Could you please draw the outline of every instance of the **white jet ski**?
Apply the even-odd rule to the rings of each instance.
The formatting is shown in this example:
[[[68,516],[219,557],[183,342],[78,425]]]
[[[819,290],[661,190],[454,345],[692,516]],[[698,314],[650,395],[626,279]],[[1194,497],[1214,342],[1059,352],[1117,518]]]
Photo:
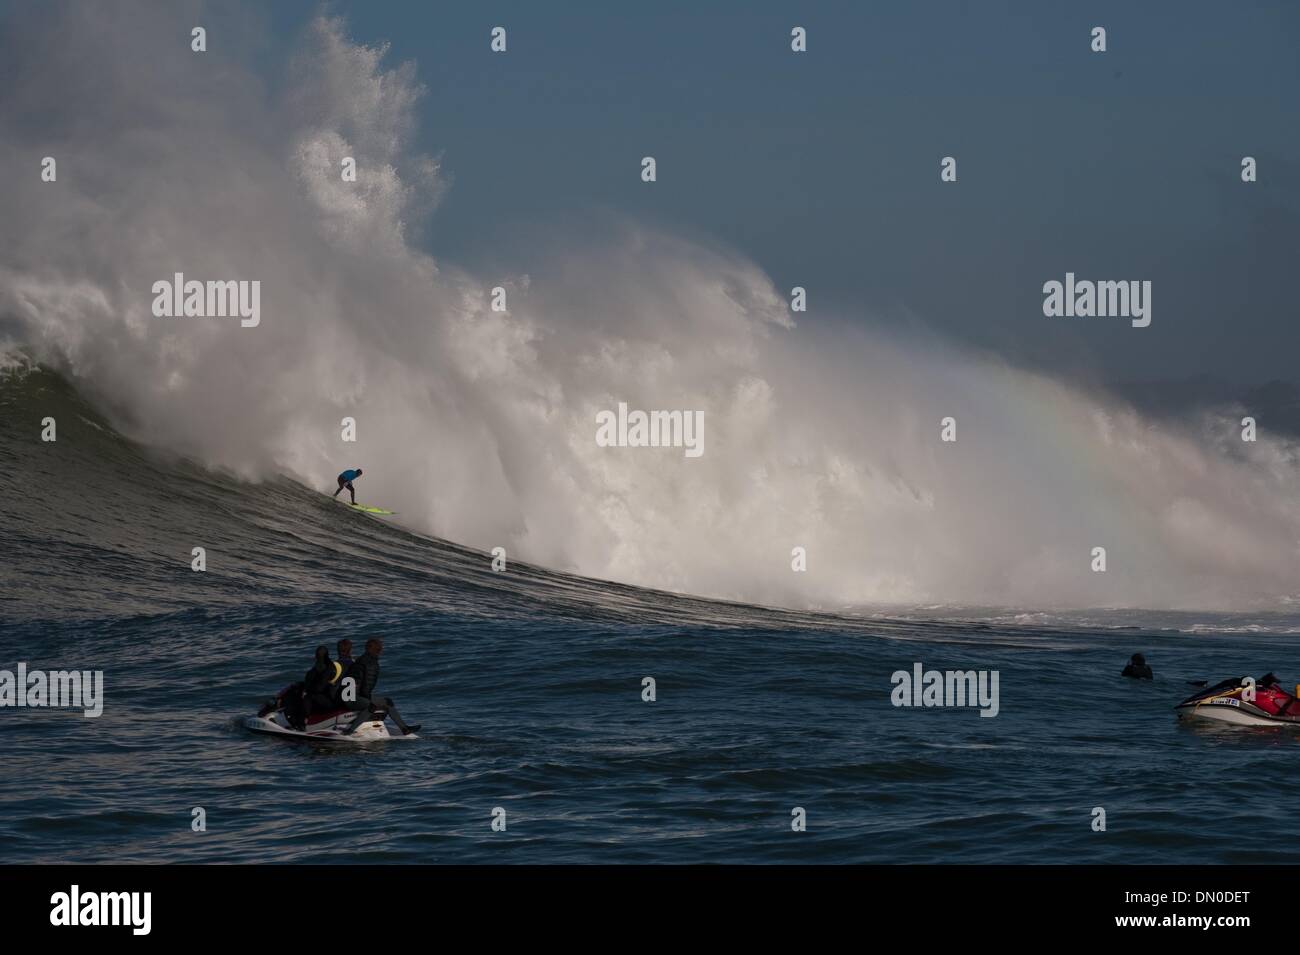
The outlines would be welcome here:
[[[311,715],[307,717],[304,730],[296,729],[290,722],[283,708],[275,709],[269,705],[262,708],[258,715],[245,718],[244,726],[253,731],[302,739],[349,743],[356,743],[395,739],[419,739],[416,733],[404,734],[383,712],[376,710],[367,721],[352,733],[343,733],[353,722],[357,713],[343,709]]]

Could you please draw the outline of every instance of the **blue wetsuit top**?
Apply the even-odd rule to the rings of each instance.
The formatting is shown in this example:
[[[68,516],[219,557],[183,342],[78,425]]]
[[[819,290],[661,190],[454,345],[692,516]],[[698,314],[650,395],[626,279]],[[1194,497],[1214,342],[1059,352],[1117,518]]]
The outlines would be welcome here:
[[[350,482],[360,475],[360,471],[350,469],[343,472],[338,476],[345,482]]]

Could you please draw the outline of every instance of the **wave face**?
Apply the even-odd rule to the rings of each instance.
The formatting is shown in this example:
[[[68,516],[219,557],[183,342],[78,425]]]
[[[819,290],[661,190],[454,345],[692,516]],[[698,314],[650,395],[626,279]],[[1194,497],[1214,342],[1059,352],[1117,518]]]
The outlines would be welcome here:
[[[0,463],[7,491],[0,503],[0,548],[16,558],[4,562],[3,608],[8,620],[75,622],[247,608],[308,605],[345,599],[393,605],[394,611],[481,614],[527,620],[536,615],[660,623],[703,622],[721,625],[775,625],[796,621],[807,627],[832,616],[763,609],[650,591],[616,583],[591,580],[509,560],[505,573],[492,571],[492,556],[448,541],[421,537],[397,525],[354,512],[329,496],[284,478],[254,484],[136,444],[123,437],[60,376],[32,365],[17,365],[0,375]],[[41,422],[48,417],[57,423],[56,441],[41,441]],[[193,548],[205,548],[206,571],[192,570]]]
[[[413,146],[421,89],[414,64],[387,68],[382,50],[350,42],[340,20],[314,20],[287,75],[268,78],[224,43],[197,72],[189,49],[170,41],[184,15],[166,8],[124,4],[63,17],[42,8],[13,12],[0,91],[0,166],[10,187],[0,197],[0,338],[67,374],[122,434],[247,479],[326,485],[344,467],[364,466],[363,497],[398,511],[409,529],[581,575],[698,595],[807,609],[910,602],[1053,608],[1278,609],[1294,600],[1300,497],[1294,446],[1269,437],[1246,446],[1228,417],[1157,427],[1119,403],[931,341],[830,325],[796,329],[779,290],[750,262],[730,251],[621,221],[596,221],[584,237],[556,229],[528,274],[480,276],[427,256],[416,240],[448,184],[445,161]],[[263,320],[255,329],[227,320],[153,318],[151,285],[178,272],[193,278],[261,281]],[[633,408],[700,410],[705,415],[705,455],[690,460],[675,449],[604,449],[595,444],[596,414],[622,402]],[[49,152],[66,158],[58,184],[38,182],[30,173]],[[338,180],[338,157],[351,154],[367,174],[355,189]],[[253,31],[257,23],[234,8],[215,13],[223,31]],[[939,442],[940,420],[957,417],[958,442]],[[1108,573],[1090,571],[1095,546],[1108,548]],[[508,291],[508,312],[489,309],[491,287]],[[807,548],[808,572],[791,572],[792,548]],[[340,441],[342,418],[357,419],[358,441]]]

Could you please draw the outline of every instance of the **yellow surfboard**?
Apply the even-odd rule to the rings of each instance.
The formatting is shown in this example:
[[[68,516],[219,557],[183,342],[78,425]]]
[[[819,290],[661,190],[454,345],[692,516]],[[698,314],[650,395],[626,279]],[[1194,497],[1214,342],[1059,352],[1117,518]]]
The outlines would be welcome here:
[[[354,509],[368,513],[383,515],[392,515],[396,513],[392,511],[380,508],[359,504],[353,504],[346,502],[341,502]]]

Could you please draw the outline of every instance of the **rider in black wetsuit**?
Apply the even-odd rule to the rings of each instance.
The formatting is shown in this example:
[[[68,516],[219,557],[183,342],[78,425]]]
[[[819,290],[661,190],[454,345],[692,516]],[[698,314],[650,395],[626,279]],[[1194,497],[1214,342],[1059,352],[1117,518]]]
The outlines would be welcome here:
[[[330,660],[327,647],[317,646],[315,653],[315,661],[311,669],[304,676],[305,711],[308,716],[314,712],[325,712],[336,708],[333,686],[339,678],[341,669],[335,662]]]
[[[408,726],[402,719],[391,698],[372,696],[380,674],[379,658],[383,648],[383,641],[372,637],[365,645],[365,653],[355,661],[349,669],[347,676],[355,681],[356,700],[352,701],[343,700],[341,705],[358,713],[352,724],[343,734],[352,734],[362,723],[367,722],[373,710],[377,708],[385,710],[405,735],[419,731],[419,724]]]
[[[1153,673],[1151,667],[1146,664],[1144,657],[1141,653],[1135,653],[1122,672],[1121,676],[1142,679],[1153,679]]]

